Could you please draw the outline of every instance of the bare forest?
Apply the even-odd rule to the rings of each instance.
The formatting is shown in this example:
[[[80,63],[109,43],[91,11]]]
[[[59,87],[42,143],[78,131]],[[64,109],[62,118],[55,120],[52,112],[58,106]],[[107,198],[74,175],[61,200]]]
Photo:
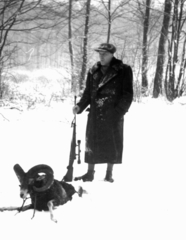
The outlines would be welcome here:
[[[109,42],[114,44],[117,48],[116,57],[132,67],[134,75],[134,101],[140,101],[141,97],[151,96],[155,98],[162,96],[171,101],[185,94],[186,45],[186,0],[180,0],[68,0],[2,0],[0,3],[0,96],[1,100],[6,99],[11,100],[25,98],[30,105],[35,101],[44,101],[46,94],[42,89],[54,87],[55,83],[57,87],[50,91],[50,98],[63,98],[70,94],[81,94],[86,80],[86,74],[89,68],[98,59],[93,49],[103,42]],[[20,86],[26,85],[26,83],[32,85],[34,93],[30,94],[27,90],[22,91]],[[53,74],[49,75],[47,70],[54,71],[57,75]],[[38,70],[43,70],[40,74]]]
[[[1,239],[6,240],[14,239],[25,240],[41,239],[48,240],[54,239],[109,240],[186,240],[186,163],[185,159],[186,113],[186,0],[0,0],[0,138],[2,169],[0,176],[0,213]],[[83,102],[90,105],[75,114],[74,107],[81,97],[86,81],[88,71],[99,59],[99,54],[94,50],[102,43],[113,43],[117,49],[114,56],[132,67],[134,79],[133,84],[134,95],[130,110],[126,112],[132,100],[132,87],[121,88],[122,78],[118,77],[119,85],[116,78],[100,90],[101,83],[97,89],[98,79],[86,87],[93,91],[91,102],[87,93]],[[21,210],[31,203],[34,195],[34,209],[38,206],[38,200],[44,199],[41,189],[36,198],[34,187],[39,190],[37,180],[48,183],[48,178],[44,174],[48,171],[39,172],[28,178],[29,169],[42,164],[50,166],[54,172],[54,178],[59,181],[68,179],[68,172],[76,191],[82,187],[87,193],[80,197],[75,193],[71,201],[59,201],[64,204],[56,207],[51,215],[53,199],[47,203],[46,211]],[[108,159],[101,153],[101,149],[113,158],[113,164],[87,164],[86,156],[93,156],[97,150],[96,158]],[[94,181],[74,181],[95,165]],[[26,179],[27,189],[19,188],[23,181],[17,178],[13,167],[17,164],[24,169],[20,170],[21,178]],[[106,172],[113,167],[113,181],[104,181]],[[32,193],[23,199],[21,195],[32,187],[27,182],[34,182]],[[116,164],[116,158],[121,155],[119,148],[123,148],[122,157],[122,164]],[[119,103],[116,107],[110,96],[115,98]],[[115,95],[121,90],[123,97]],[[107,76],[116,77],[111,71]],[[66,197],[66,190],[59,190]],[[45,196],[48,200],[48,194],[49,188]],[[91,148],[90,140],[94,140]],[[117,91],[111,91],[114,86]]]

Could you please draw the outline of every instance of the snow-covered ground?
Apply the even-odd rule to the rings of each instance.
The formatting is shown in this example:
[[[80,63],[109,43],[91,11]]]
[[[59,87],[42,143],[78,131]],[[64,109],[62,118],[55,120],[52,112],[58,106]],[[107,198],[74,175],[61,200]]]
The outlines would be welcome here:
[[[31,220],[33,212],[30,210],[16,215],[15,211],[0,212],[0,236],[1,240],[20,239],[37,239],[52,239],[59,240],[63,239],[100,240],[106,239],[129,240],[182,240],[186,239],[186,160],[185,152],[186,120],[186,101],[177,101],[173,104],[166,103],[161,100],[148,99],[140,103],[134,103],[125,118],[124,148],[123,164],[115,166],[114,171],[115,182],[111,184],[102,181],[105,175],[106,165],[97,165],[95,179],[92,183],[72,182],[77,188],[80,184],[90,193],[82,198],[74,196],[73,200],[55,210],[54,213],[59,223],[51,222],[48,212],[36,212],[35,218]],[[72,102],[69,100],[62,103],[52,103],[50,107],[38,106],[34,109],[20,111],[16,108],[0,107],[0,153],[1,159],[0,190],[0,207],[19,206],[23,203],[19,196],[19,184],[13,169],[14,164],[19,163],[25,171],[39,163],[49,164],[54,170],[56,180],[60,179],[65,175],[68,162],[72,133],[71,122],[73,118],[72,111]],[[77,138],[82,140],[82,164],[74,163],[74,177],[86,172],[86,165],[83,161],[85,127],[88,114],[84,113],[77,116]]]

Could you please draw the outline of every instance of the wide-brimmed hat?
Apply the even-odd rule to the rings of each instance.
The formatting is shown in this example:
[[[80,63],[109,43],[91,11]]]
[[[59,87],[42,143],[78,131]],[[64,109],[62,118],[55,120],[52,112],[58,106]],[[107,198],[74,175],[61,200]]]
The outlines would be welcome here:
[[[116,51],[116,47],[112,44],[107,43],[103,43],[99,45],[99,47],[94,49],[95,51],[100,52],[107,52],[105,51],[112,53],[113,55]]]

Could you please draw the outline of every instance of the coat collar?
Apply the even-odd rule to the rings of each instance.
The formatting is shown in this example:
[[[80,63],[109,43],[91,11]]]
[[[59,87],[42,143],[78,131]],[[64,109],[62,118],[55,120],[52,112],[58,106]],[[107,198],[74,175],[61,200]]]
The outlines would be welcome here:
[[[119,70],[123,68],[123,64],[121,60],[119,60],[114,57],[113,58],[111,62],[110,67],[108,74],[107,73],[101,82],[98,86],[98,89],[102,87],[107,83],[114,77],[117,75]],[[100,62],[98,62],[92,67],[90,72],[93,74],[98,71],[101,67],[101,66]]]
[[[121,60],[117,59],[114,57],[113,58],[110,64],[111,68],[112,69],[113,69],[118,72],[121,68],[122,70],[123,64],[123,62]],[[101,68],[101,64],[99,60],[97,63],[93,65],[94,66],[90,69],[90,73],[93,74]]]

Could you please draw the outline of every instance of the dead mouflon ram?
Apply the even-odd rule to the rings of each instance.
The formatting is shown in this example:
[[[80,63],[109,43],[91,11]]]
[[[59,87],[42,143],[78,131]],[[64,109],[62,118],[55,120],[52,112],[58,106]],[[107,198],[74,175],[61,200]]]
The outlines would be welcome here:
[[[85,191],[80,187],[77,192],[72,185],[65,182],[54,179],[53,171],[51,167],[43,164],[37,165],[31,168],[28,172],[24,172],[24,171],[19,164],[14,165],[14,170],[19,180],[20,184],[20,196],[23,200],[23,205],[19,209],[19,211],[25,211],[29,209],[34,209],[33,218],[35,213],[35,210],[42,211],[42,210],[47,211],[47,209],[50,213],[51,221],[58,222],[54,218],[53,214],[53,210],[55,206],[64,205],[67,201],[72,200],[72,196],[76,193],[81,197]],[[28,197],[29,194],[31,199],[31,204],[24,206],[25,201]]]

